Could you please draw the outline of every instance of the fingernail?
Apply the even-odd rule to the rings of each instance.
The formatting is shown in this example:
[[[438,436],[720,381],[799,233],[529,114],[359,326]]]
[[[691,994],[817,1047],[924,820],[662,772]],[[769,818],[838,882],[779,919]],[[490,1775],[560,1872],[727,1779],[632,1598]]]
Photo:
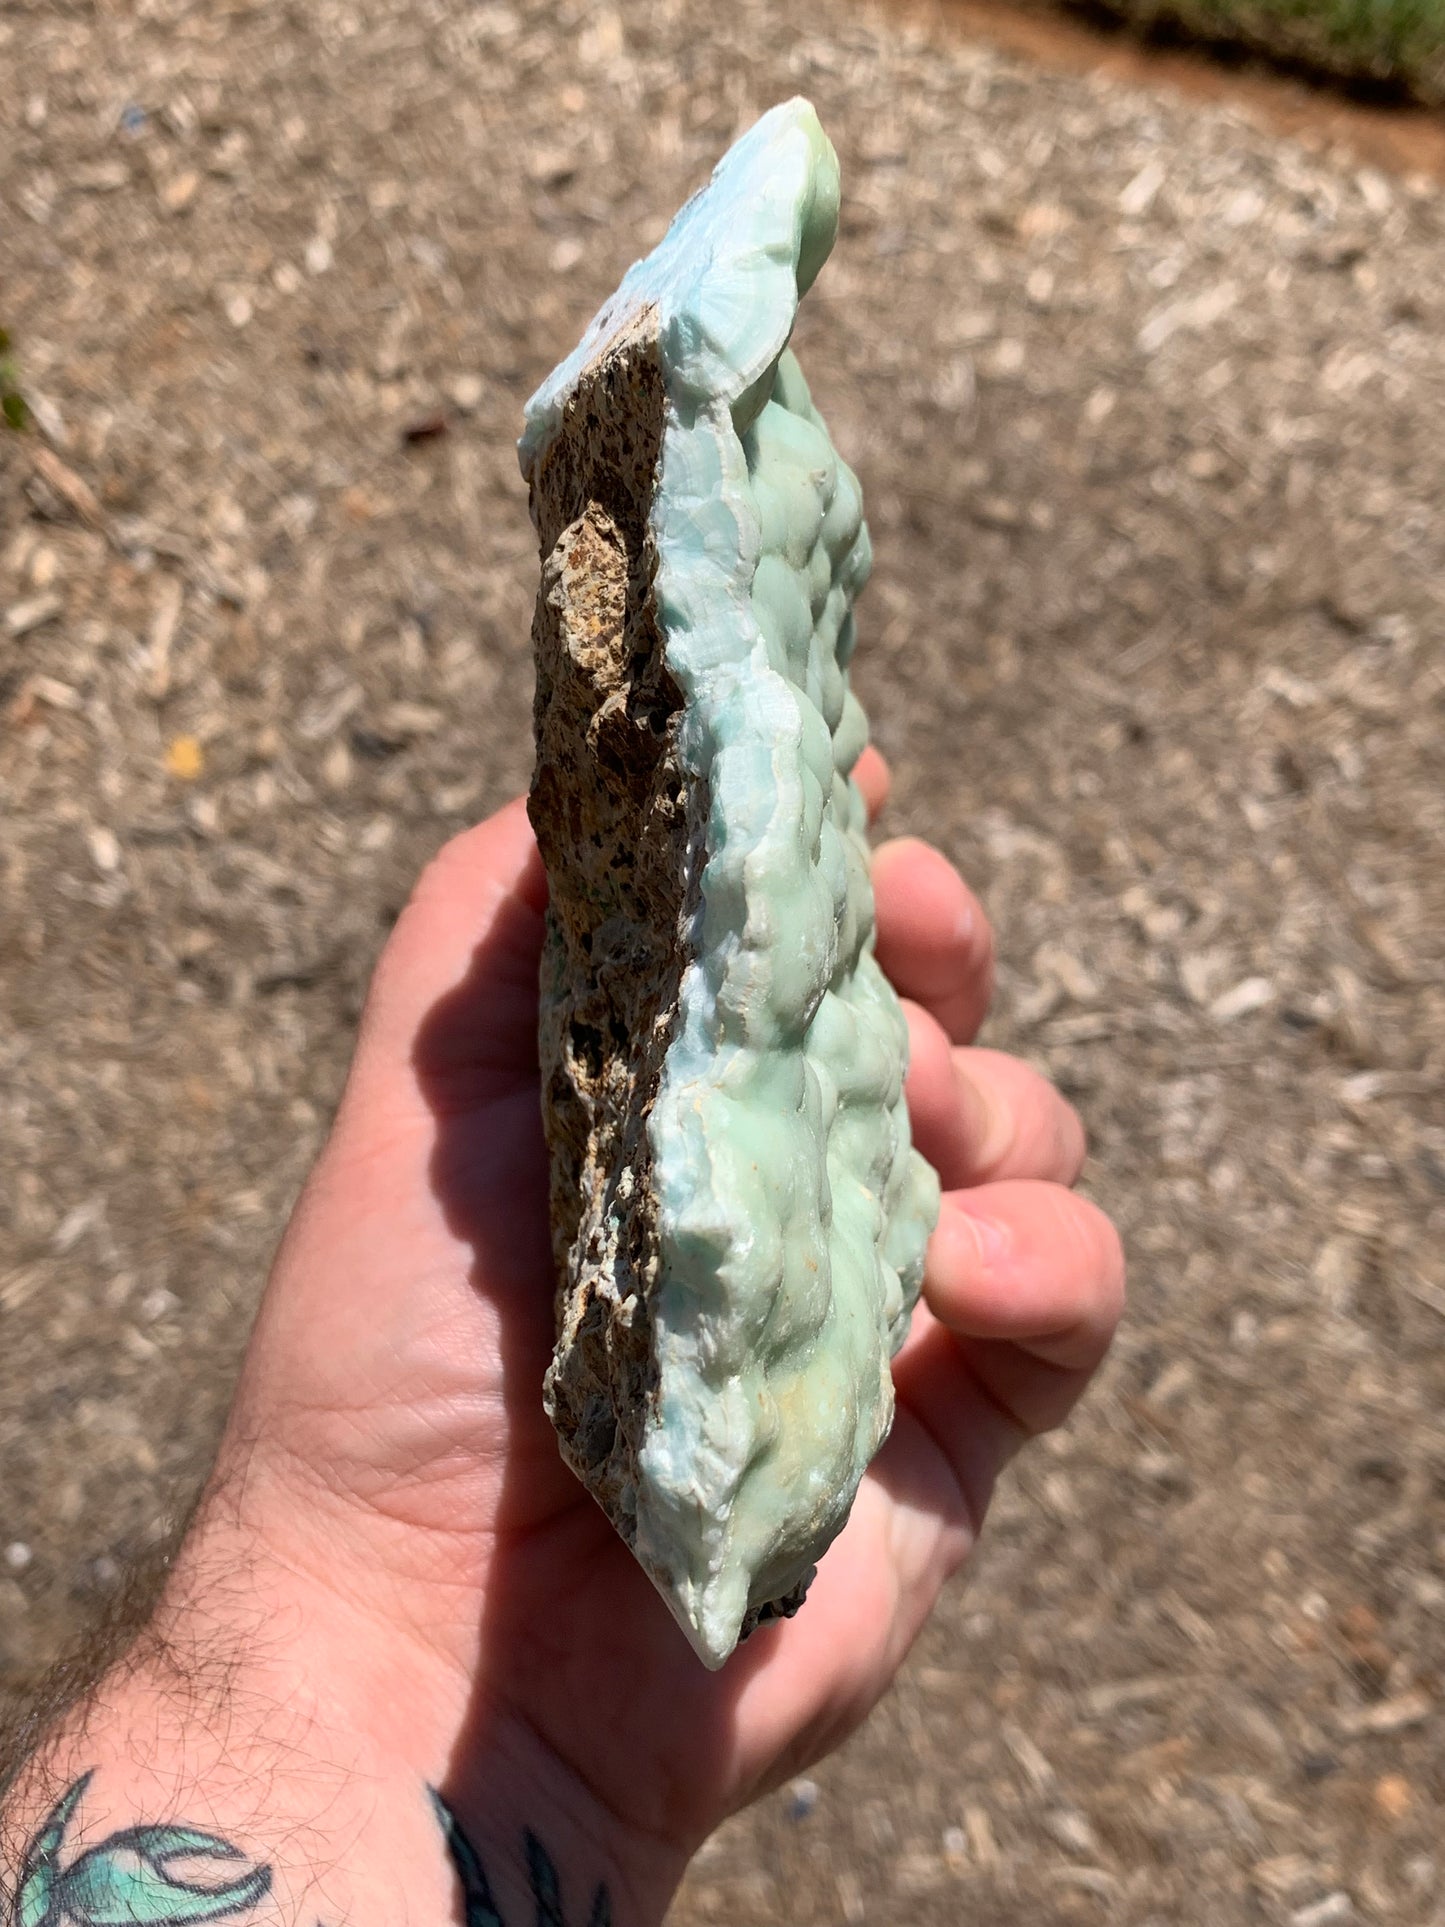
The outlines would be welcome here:
[[[966,1220],[977,1244],[980,1259],[986,1265],[994,1265],[1007,1257],[1011,1248],[1011,1231],[1007,1225],[970,1209],[966,1203],[955,1200],[957,1210]]]

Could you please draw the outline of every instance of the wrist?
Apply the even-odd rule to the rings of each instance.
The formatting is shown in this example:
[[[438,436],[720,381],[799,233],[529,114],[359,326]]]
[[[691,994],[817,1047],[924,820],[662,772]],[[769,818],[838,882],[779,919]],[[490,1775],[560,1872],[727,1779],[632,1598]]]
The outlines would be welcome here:
[[[277,1709],[281,1727],[259,1741],[261,1752],[275,1739],[300,1770],[330,1784],[339,1807],[352,1805],[340,1788],[359,1781],[380,1806],[405,1806],[420,1798],[452,1872],[463,1878],[469,1852],[481,1863],[503,1927],[540,1918],[538,1881],[550,1866],[562,1889],[567,1923],[660,1923],[690,1857],[689,1846],[639,1826],[620,1812],[605,1788],[595,1788],[509,1703],[507,1681],[488,1660],[472,1587],[458,1587],[454,1613],[442,1588],[381,1556],[371,1520],[353,1522],[344,1501],[332,1508],[253,1467],[244,1479],[215,1481],[181,1551],[146,1644],[188,1666],[204,1650],[227,1685],[231,1729],[237,1706]],[[444,1826],[432,1792],[452,1817]]]
[[[237,1545],[234,1525],[203,1516],[177,1561],[171,1587],[131,1649],[48,1735],[9,1789],[0,1818],[0,1841],[12,1868],[39,1866],[54,1895],[27,1894],[31,1913],[85,1920],[94,1882],[132,1892],[137,1923],[228,1919],[238,1927],[308,1927],[317,1919],[456,1919],[460,1884],[464,1919],[512,1927],[547,1918],[585,1927],[652,1927],[661,1922],[688,1856],[629,1827],[526,1725],[477,1692],[446,1709],[434,1677],[391,1652],[361,1620],[269,1558],[265,1547]]]
[[[689,1857],[673,1844],[620,1823],[612,1807],[589,1788],[531,1730],[502,1715],[484,1715],[472,1742],[460,1748],[438,1792],[457,1829],[447,1845],[467,1899],[478,1898],[468,1878],[469,1861],[484,1871],[496,1914],[506,1926],[559,1918],[578,1927],[660,1927]],[[552,1886],[561,1900],[556,1914],[544,1911],[543,1900]]]

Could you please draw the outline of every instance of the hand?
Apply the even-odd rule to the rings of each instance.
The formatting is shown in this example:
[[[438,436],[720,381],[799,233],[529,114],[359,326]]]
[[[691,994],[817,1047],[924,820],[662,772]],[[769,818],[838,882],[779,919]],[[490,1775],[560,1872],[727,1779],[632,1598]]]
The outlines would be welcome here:
[[[945,859],[915,840],[884,844],[875,857],[879,959],[908,1003],[913,1046],[908,1092],[916,1141],[941,1174],[945,1197],[910,1338],[896,1363],[897,1420],[796,1620],[760,1629],[719,1674],[707,1674],[602,1513],[561,1461],[539,1391],[553,1338],[553,1281],[536,1051],[537,975],[547,886],[520,801],[445,847],[424,876],[380,959],[337,1124],[299,1204],[275,1265],[199,1537],[241,1530],[303,1658],[279,1654],[277,1669],[300,1668],[332,1716],[445,1785],[473,1831],[485,1834],[507,1772],[546,1780],[550,1798],[573,1799],[619,1862],[635,1861],[637,1890],[662,1891],[722,1816],[834,1746],[883,1692],[949,1576],[972,1547],[999,1470],[1024,1439],[1063,1420],[1107,1347],[1121,1306],[1122,1259],[1108,1219],[1069,1190],[1085,1157],[1078,1119],[1047,1081],[1012,1057],[970,1047],[990,997],[993,940],[978,904]],[[886,768],[871,751],[857,772],[875,808],[886,792]]]

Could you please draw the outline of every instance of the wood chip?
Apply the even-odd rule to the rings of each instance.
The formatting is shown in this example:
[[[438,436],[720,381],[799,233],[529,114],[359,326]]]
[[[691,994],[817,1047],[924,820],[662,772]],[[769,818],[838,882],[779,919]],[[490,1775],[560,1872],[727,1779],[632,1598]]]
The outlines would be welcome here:
[[[1096,1686],[1084,1693],[1082,1705],[1090,1718],[1106,1718],[1121,1710],[1154,1703],[1177,1693],[1181,1682],[1176,1674],[1143,1677]]]
[[[177,577],[165,577],[162,582],[148,637],[147,693],[155,700],[162,700],[169,692],[171,680],[171,652],[184,602],[184,587]]]
[[[53,593],[42,594],[10,606],[5,613],[5,627],[10,636],[17,639],[25,636],[52,620],[62,611],[61,597]]]
[[[1052,1766],[1034,1741],[1014,1723],[1006,1722],[1001,1729],[1003,1740],[1019,1766],[1033,1791],[1041,1796],[1052,1797],[1057,1789],[1057,1777]]]
[[[87,526],[104,531],[108,530],[108,519],[91,487],[50,448],[37,441],[29,449],[30,462],[35,473],[79,520]]]
[[[1289,1917],[1290,1927],[1343,1927],[1357,1918],[1351,1897],[1342,1890],[1337,1890],[1310,1904],[1294,1911]]]
[[[1275,999],[1275,988],[1268,978],[1256,976],[1244,979],[1215,999],[1209,1006],[1210,1015],[1218,1022],[1229,1022],[1254,1013],[1265,1007]]]
[[[1341,1733],[1350,1737],[1391,1735],[1423,1725],[1436,1709],[1433,1699],[1421,1689],[1413,1689],[1394,1697],[1339,1715],[1335,1723]]]
[[[981,1869],[992,1872],[1001,1860],[988,1811],[981,1806],[971,1805],[964,1808],[964,1827],[971,1856]]]

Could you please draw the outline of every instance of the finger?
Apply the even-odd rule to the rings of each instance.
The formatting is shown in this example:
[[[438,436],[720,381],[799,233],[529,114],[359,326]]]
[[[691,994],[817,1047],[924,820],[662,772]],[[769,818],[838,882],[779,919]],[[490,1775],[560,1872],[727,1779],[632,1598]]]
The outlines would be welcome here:
[[[385,946],[374,976],[361,1027],[357,1063],[410,1061],[424,1036],[429,1069],[444,1077],[452,1070],[498,1074],[503,1079],[535,1070],[539,962],[547,896],[546,878],[522,798],[518,798],[482,823],[447,842],[424,871]]]
[[[911,1038],[906,1090],[915,1144],[933,1166],[946,1190],[1007,1178],[1047,1179],[1072,1185],[1082,1168],[1086,1147],[1082,1126],[1075,1111],[1045,1077],[1020,1060],[1004,1053],[977,1047],[951,1047],[940,1025],[916,1005],[904,1004]]]
[[[967,1362],[993,1398],[1030,1434],[1059,1423],[1108,1348],[1123,1307],[1125,1266],[1118,1233],[1100,1208],[1059,1185],[1015,1179],[946,1194],[926,1259],[924,1293],[930,1312],[953,1336]]]
[[[1007,1182],[967,1194],[967,1211],[958,1193],[945,1196],[940,1224],[930,1245],[923,1303],[914,1314],[912,1331],[893,1368],[900,1412],[894,1435],[902,1436],[909,1419],[922,1428],[947,1464],[975,1528],[984,1517],[998,1473],[1027,1439],[1062,1422],[1079,1398],[1112,1336],[1123,1299],[1123,1259],[1114,1229],[1097,1209],[1060,1186]]]
[[[876,821],[886,803],[891,787],[891,774],[887,762],[876,748],[870,744],[863,749],[850,774],[864,795],[870,825]]]
[[[931,1442],[963,1511],[968,1530],[974,1539],[981,1530],[997,1477],[1029,1437],[1023,1425],[993,1399],[973,1373],[954,1335],[934,1317],[925,1302],[915,1307],[908,1340],[892,1365],[898,1410],[888,1446],[895,1440],[906,1446],[911,1421]],[[869,1472],[889,1478],[884,1454],[880,1454]]]
[[[981,906],[955,869],[938,851],[914,837],[884,842],[874,853],[872,870],[876,907],[878,961],[900,994],[926,1007],[954,1042],[970,1042],[982,1022],[993,988],[994,948],[992,932]]]

